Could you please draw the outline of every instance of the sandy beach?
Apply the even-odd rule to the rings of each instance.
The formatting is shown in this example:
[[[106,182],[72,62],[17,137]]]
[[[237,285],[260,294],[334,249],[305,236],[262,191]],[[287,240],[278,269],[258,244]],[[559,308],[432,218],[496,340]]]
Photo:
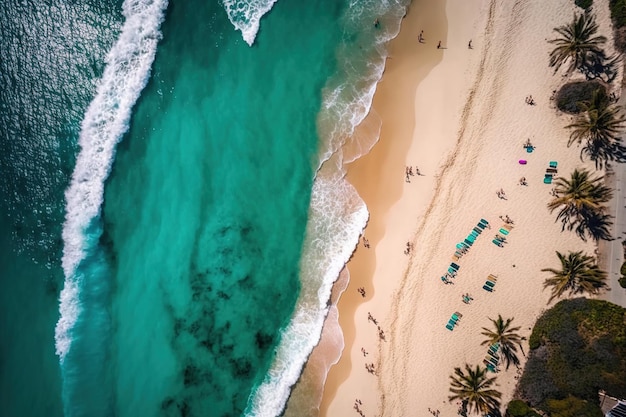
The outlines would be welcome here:
[[[548,307],[549,292],[543,290],[544,268],[559,266],[555,253],[580,250],[593,254],[596,246],[564,231],[546,207],[552,186],[542,182],[549,161],[558,161],[558,174],[566,176],[575,168],[594,166],[580,161],[578,148],[567,148],[569,116],[557,112],[549,96],[567,80],[547,66],[553,27],[566,24],[577,9],[571,1],[413,0],[398,37],[389,46],[390,58],[372,105],[383,121],[380,141],[369,154],[349,166],[348,178],[368,205],[371,217],[365,232],[370,248],[360,245],[348,265],[351,280],[337,307],[346,345],[340,359],[328,375],[320,410],[321,416],[357,415],[355,400],[364,416],[429,416],[429,408],[443,416],[456,416],[458,404],[448,402],[449,378],[455,367],[481,364],[486,352],[480,328],[491,326],[489,318],[512,318],[526,338],[537,317]],[[453,260],[456,245],[465,239],[480,219],[487,219],[492,229],[486,229],[462,258]],[[512,397],[518,371],[514,367],[497,373],[497,387],[505,405]],[[594,7],[602,34],[611,37],[608,2],[596,0]],[[499,216],[509,216],[515,223],[502,248],[491,242],[503,222]],[[453,261],[461,267],[452,285],[445,285],[440,279]],[[452,332],[444,327],[454,311],[463,316]],[[492,293],[482,289],[489,274],[499,277]],[[423,174],[404,178],[407,165]],[[528,154],[522,144],[529,138],[536,149]],[[468,292],[474,298],[469,305],[461,300]],[[528,105],[524,99],[531,94],[536,105]],[[528,181],[526,186],[518,184],[522,176]],[[495,195],[502,188],[506,198]],[[364,298],[356,289],[365,288]],[[424,43],[417,41],[422,30]]]

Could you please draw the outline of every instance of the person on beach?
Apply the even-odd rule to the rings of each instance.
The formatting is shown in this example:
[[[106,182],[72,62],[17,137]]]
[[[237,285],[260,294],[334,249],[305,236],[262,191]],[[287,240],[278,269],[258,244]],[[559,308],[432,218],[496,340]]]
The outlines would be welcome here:
[[[470,38],[468,45],[468,49],[473,49],[472,45],[472,41]]]
[[[416,165],[415,170],[416,175],[421,176],[422,176],[422,175],[418,167]]]
[[[377,30],[380,26],[380,24],[379,19],[376,19],[374,23],[374,26]]]
[[[519,183],[520,185],[525,186],[527,185],[527,182],[525,177],[521,177]]]
[[[437,49],[441,49],[441,41],[439,41],[437,47]]]
[[[423,32],[423,30],[422,30],[419,35],[418,37],[418,41],[421,43],[424,43]]]
[[[363,244],[365,248],[370,248],[370,245],[368,239],[366,239],[363,235]]]
[[[368,354],[368,353],[362,346],[361,351],[363,354],[365,358]]]

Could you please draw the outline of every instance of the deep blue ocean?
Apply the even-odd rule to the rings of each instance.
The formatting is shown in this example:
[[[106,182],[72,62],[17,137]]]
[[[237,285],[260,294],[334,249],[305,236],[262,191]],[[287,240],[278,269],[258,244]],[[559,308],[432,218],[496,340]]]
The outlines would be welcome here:
[[[397,34],[408,0],[187,0],[80,1],[5,0],[0,8],[0,415],[8,417],[69,416],[316,416],[316,405],[289,395],[321,333],[332,286],[354,249],[368,218],[367,208],[344,178],[344,164],[367,152],[377,141],[378,127],[374,115],[362,126],[384,67],[386,42]],[[310,396],[317,399],[322,384],[317,384]]]

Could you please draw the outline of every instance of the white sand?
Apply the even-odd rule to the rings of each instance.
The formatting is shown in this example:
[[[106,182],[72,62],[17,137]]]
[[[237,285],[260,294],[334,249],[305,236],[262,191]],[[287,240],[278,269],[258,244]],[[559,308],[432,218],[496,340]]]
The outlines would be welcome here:
[[[457,405],[448,403],[449,377],[457,366],[481,364],[486,352],[480,327],[490,326],[489,317],[512,317],[526,337],[538,316],[547,306],[550,291],[541,289],[547,274],[540,269],[559,266],[555,251],[584,250],[592,255],[595,245],[584,243],[571,232],[563,232],[547,209],[551,186],[542,183],[549,160],[558,160],[559,175],[568,176],[574,168],[592,165],[580,163],[578,148],[567,149],[569,116],[557,112],[548,97],[567,79],[553,74],[547,63],[553,28],[570,21],[576,8],[571,0],[498,0],[414,0],[399,36],[390,46],[392,57],[374,99],[374,106],[383,120],[381,140],[371,153],[351,166],[348,175],[370,208],[371,216],[366,233],[372,248],[359,247],[350,263],[351,283],[337,306],[347,343],[339,364],[330,371],[321,409],[322,416],[357,415],[353,408],[356,397],[362,401],[360,408],[366,416],[429,416],[428,408],[440,410],[442,416],[456,415]],[[462,241],[482,217],[494,227],[481,234],[466,256],[457,262],[461,267],[454,285],[444,285],[439,278],[446,272],[457,242]],[[502,223],[498,216],[507,214],[516,222],[503,249],[490,242]],[[498,373],[498,388],[503,394],[503,405],[510,400],[515,384],[516,368]],[[609,38],[608,0],[595,0],[594,9],[601,21],[601,32]],[[404,183],[404,168],[416,164],[426,176],[411,178],[411,183]],[[481,289],[488,273],[500,277],[492,294]],[[455,310],[464,315],[452,333],[444,327]],[[386,334],[386,342],[379,342],[377,327],[366,319],[370,311]],[[537,149],[528,155],[521,145],[529,137]],[[460,297],[468,291],[475,299],[470,305],[463,304]],[[364,364],[374,362],[378,376],[369,375]],[[408,240],[415,246],[411,256],[402,254]],[[427,44],[419,45],[416,37],[423,28]],[[529,107],[523,99],[531,93],[537,105]],[[364,285],[368,296],[362,299],[355,289]],[[495,192],[503,187],[508,200],[499,199]],[[522,175],[529,181],[526,187],[517,184]],[[435,49],[439,39],[447,49]],[[528,165],[518,165],[518,159],[528,159]],[[475,49],[466,48],[470,38]],[[370,353],[364,358],[361,347]]]

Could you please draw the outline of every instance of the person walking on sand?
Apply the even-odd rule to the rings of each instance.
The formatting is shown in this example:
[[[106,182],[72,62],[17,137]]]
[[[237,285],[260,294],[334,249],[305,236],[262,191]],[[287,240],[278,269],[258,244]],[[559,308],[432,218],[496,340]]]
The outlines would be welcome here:
[[[441,41],[439,41],[437,47],[437,49],[441,49]]]
[[[423,30],[422,30],[419,35],[418,38],[419,43],[424,43],[423,32]]]
[[[468,45],[468,49],[473,49],[472,45],[472,41],[470,38]]]

